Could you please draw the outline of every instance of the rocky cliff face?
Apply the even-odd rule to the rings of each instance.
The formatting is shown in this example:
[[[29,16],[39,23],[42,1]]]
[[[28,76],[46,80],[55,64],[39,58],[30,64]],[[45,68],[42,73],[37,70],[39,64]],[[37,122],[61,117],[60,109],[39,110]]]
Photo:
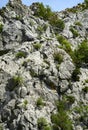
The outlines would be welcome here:
[[[85,39],[87,43],[88,33],[88,10],[86,9],[75,13],[67,11],[57,13],[59,18],[63,19],[65,26],[64,30],[56,33],[51,25],[46,21],[38,17],[34,16],[34,9],[36,9],[36,6],[32,8],[22,5],[22,2],[17,0],[10,0],[6,7],[0,10],[0,130],[87,130],[88,128],[88,82],[88,69],[87,62],[78,63],[82,65],[78,68],[71,55],[70,51],[73,52]],[[78,74],[78,69],[81,71]]]

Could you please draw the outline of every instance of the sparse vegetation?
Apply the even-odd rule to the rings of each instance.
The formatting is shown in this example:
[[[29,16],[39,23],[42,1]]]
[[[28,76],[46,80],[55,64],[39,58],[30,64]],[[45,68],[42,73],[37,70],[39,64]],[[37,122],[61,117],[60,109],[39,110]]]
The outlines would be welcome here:
[[[0,24],[0,34],[3,30],[3,24]]]
[[[48,124],[45,118],[41,117],[39,119],[38,117],[37,126],[38,124],[38,129],[41,130],[45,130],[45,127],[49,125]]]
[[[3,6],[1,10],[0,8],[0,14],[3,18],[5,13],[6,8],[4,7]]]
[[[86,5],[87,8],[88,6],[88,0],[84,0],[84,1]]]
[[[76,21],[74,24],[81,27],[82,25],[80,21]]]
[[[51,117],[51,122],[52,122],[54,126],[53,127],[57,129],[55,130],[58,130],[58,128],[61,128],[61,130],[73,130],[72,123],[72,122],[69,117],[66,111],[66,105],[65,107],[66,103],[63,101],[61,101],[57,103],[57,108],[58,112],[56,114],[52,114]]]
[[[88,93],[88,86],[86,86],[81,90],[85,93]]]
[[[33,44],[33,47],[37,50],[39,50],[41,48],[41,44],[39,43],[35,43],[37,44]]]
[[[54,53],[54,58],[55,62],[58,62],[56,63],[61,64],[63,61],[63,55],[59,53]]]
[[[43,4],[44,3],[36,3],[36,8],[37,8],[35,12],[34,11],[34,15],[43,19],[47,21],[48,20],[50,24],[54,27],[55,32],[60,31],[62,31],[64,29],[65,25],[62,19],[59,19],[57,15],[55,14],[57,13],[52,12],[50,7],[48,6],[45,7]]]
[[[86,78],[85,83],[88,83],[88,79],[87,80]]]
[[[23,108],[26,109],[27,107],[28,101],[25,99],[23,102]]]
[[[46,104],[43,102],[43,98],[41,97],[40,96],[37,100],[36,104],[38,108],[39,107],[44,106]]]
[[[78,48],[74,50],[73,59],[74,62],[77,67],[79,67],[84,63],[88,63],[88,43],[85,39],[79,46],[78,44]]]
[[[3,130],[3,127],[1,123],[0,124],[0,130]]]
[[[30,75],[33,77],[37,77],[38,76],[36,72],[34,71],[36,70],[30,69]]]
[[[66,98],[66,102],[69,102],[67,103],[73,104],[75,101],[75,97],[74,96],[70,96],[70,94],[68,97],[68,95],[64,98]]]
[[[61,45],[60,48],[64,49],[69,55],[73,55],[71,54],[73,53],[71,48],[71,44],[66,38],[61,35],[57,35],[57,39]]]
[[[79,36],[79,35],[78,31],[71,26],[70,29],[71,33],[72,31],[73,37],[74,38],[75,38]]]
[[[4,49],[6,50],[0,50],[0,56],[7,54],[10,50],[8,49]]]
[[[83,124],[84,126],[84,128],[85,126],[87,130],[88,126],[88,105],[81,104],[80,103],[78,107],[77,105],[74,109],[74,111],[78,114],[79,114],[78,118],[76,119],[78,122]]]
[[[61,111],[56,114],[52,114],[51,117],[51,122],[57,126],[57,128],[60,127],[61,129],[62,130],[73,130],[72,123],[72,122],[69,117],[65,111]]]
[[[19,51],[16,55],[17,60],[18,59],[23,57],[24,58],[28,57],[27,56],[27,53],[23,51]]]
[[[22,20],[22,16],[18,15],[16,15],[15,19],[18,20]]]
[[[8,87],[10,91],[13,91],[14,89],[19,87],[22,86],[23,82],[23,78],[19,75],[15,75],[17,76],[13,76],[10,80],[9,78],[8,85]]]
[[[23,81],[23,78],[19,75],[15,76],[13,78],[13,84],[14,86],[18,86],[22,85]]]
[[[73,72],[72,75],[72,80],[75,81],[79,81],[80,68],[78,67],[76,67]]]

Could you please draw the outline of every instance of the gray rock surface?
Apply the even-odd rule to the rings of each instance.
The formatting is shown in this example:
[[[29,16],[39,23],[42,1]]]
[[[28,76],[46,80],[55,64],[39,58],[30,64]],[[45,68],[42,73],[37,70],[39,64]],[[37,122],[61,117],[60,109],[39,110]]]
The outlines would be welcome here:
[[[66,50],[61,45],[58,41],[55,34],[52,26],[48,22],[43,20],[38,17],[33,16],[33,10],[26,6],[22,4],[21,0],[10,0],[6,7],[4,11],[4,16],[0,14],[0,26],[2,23],[3,27],[2,32],[0,32],[0,130],[16,130],[39,130],[37,122],[39,118],[44,117],[47,121],[50,126],[52,126],[51,115],[57,112],[56,101],[65,101],[66,109],[69,108],[69,113],[67,110],[69,117],[72,121],[74,130],[87,130],[88,126],[87,121],[88,123],[88,93],[85,89],[88,85],[88,68],[87,64],[80,68],[79,81],[73,81],[72,76],[74,70],[76,66],[73,62],[72,58]],[[71,44],[72,51],[86,38],[88,40],[88,16],[87,18],[88,11],[86,8],[84,11],[75,13],[70,12],[64,13],[63,11],[57,13],[58,17],[63,18],[65,25],[64,31],[58,33],[59,35],[63,35]],[[75,28],[79,35],[75,39],[70,29],[71,26]],[[61,63],[57,62],[61,59],[55,59],[55,53],[63,57]],[[76,25],[75,22],[79,22],[83,25],[81,26]],[[33,6],[34,9],[34,3]]]

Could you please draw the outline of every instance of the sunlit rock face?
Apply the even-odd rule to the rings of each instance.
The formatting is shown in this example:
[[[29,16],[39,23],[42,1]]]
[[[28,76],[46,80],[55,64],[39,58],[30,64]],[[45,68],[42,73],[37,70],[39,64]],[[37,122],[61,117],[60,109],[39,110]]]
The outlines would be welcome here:
[[[38,3],[33,3],[32,6],[28,7],[22,4],[21,0],[10,0],[6,7],[0,10],[0,130],[62,130],[88,130],[88,60],[87,63],[83,63],[80,67],[76,66],[75,62],[73,58],[75,58],[74,52],[77,52],[78,45],[81,45],[82,41],[88,41],[88,9],[84,10],[80,12],[72,13],[71,11],[67,11],[57,12],[58,17],[64,21],[65,27],[62,31],[56,32],[54,27],[50,24],[48,20],[46,21],[41,17],[34,15],[38,7]],[[86,46],[85,51],[81,48],[82,53],[87,55],[88,58],[88,46]],[[72,123],[73,128],[66,126]],[[55,128],[52,127],[55,126]]]

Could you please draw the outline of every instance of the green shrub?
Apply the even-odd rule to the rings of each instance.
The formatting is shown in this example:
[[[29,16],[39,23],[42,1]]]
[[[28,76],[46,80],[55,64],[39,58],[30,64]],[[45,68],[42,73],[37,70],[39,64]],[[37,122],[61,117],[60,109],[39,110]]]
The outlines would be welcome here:
[[[3,30],[3,24],[0,24],[0,34]]]
[[[78,118],[76,120],[80,122],[78,123],[83,123],[83,124],[87,129],[88,127],[88,119],[87,121],[88,117],[88,105],[84,105],[83,102],[81,105],[80,103],[78,107],[77,105],[74,109],[75,113],[79,114]]]
[[[85,93],[88,93],[88,86],[86,86],[81,90]]]
[[[0,124],[0,130],[3,130],[3,127],[1,123]]]
[[[37,30],[39,34],[42,34],[44,30],[43,31],[43,26],[38,25]]]
[[[61,64],[63,61],[63,56],[59,53],[54,53],[53,57],[54,55],[54,60],[59,64]]]
[[[65,26],[65,25],[62,19],[59,19],[57,15],[54,14],[50,17],[49,22],[53,27],[54,31],[57,33],[63,31],[63,30]]]
[[[76,21],[74,24],[78,26],[82,26],[81,22],[80,21]]]
[[[53,126],[52,124],[52,130],[60,130],[60,127],[59,126],[54,124]]]
[[[73,36],[73,38],[75,38],[79,36],[79,34],[77,30],[72,27],[70,27],[70,31],[72,32]]]
[[[26,109],[27,107],[28,101],[25,99],[23,102],[23,108]]]
[[[27,57],[27,53],[22,51],[20,51],[16,54],[16,58],[19,58],[17,59],[24,57],[22,58],[26,58]]]
[[[18,20],[22,20],[22,16],[18,15],[16,15],[15,19]]]
[[[61,35],[57,35],[57,39],[62,46],[59,48],[63,48],[69,55],[73,55],[71,54],[73,53],[71,47],[71,43],[69,43],[69,42],[66,38]]]
[[[36,104],[38,108],[39,107],[46,105],[45,104],[43,101],[43,100],[40,96],[37,100]]]
[[[73,104],[75,101],[75,97],[73,96],[68,96],[67,94],[66,99],[66,101],[71,104]]]
[[[86,78],[85,83],[88,83],[88,79],[87,80]]]
[[[67,110],[66,109],[66,101],[64,100],[60,100],[62,101],[56,101],[56,105],[58,112],[63,111]]]
[[[84,63],[88,63],[88,43],[85,39],[79,46],[78,44],[78,48],[74,50],[73,60],[76,65],[76,66],[80,66]]]
[[[30,69],[30,75],[33,77],[37,77],[38,76],[36,72],[34,71],[36,70]]]
[[[0,56],[7,54],[10,50],[8,49],[4,49],[6,50],[0,50]]]
[[[44,129],[48,124],[45,118],[41,117],[40,118],[39,117],[37,121],[38,129],[40,130],[44,130]]]
[[[15,75],[17,76],[14,76],[10,79],[8,81],[8,85],[7,86],[10,91],[13,91],[14,89],[19,87],[22,86],[23,82],[23,78],[19,75]]]
[[[45,125],[44,130],[52,130],[51,126],[46,126]]]
[[[3,18],[6,10],[6,8],[5,7],[2,7],[2,9],[0,9],[0,14]]]
[[[72,123],[72,122],[67,113],[67,107],[66,109],[67,101],[64,99],[60,100],[62,101],[56,101],[57,111],[58,112],[54,114],[53,112],[51,115],[51,121],[53,124],[52,128],[54,129],[52,130],[59,130],[59,128],[62,130],[73,130]]]
[[[13,79],[13,84],[14,86],[18,86],[22,85],[23,81],[23,78],[19,75],[18,76],[14,76]]]
[[[78,67],[76,67],[73,72],[72,75],[72,77],[71,77],[73,81],[79,81],[80,68]]]
[[[69,118],[69,117],[65,111],[61,111],[55,114],[52,114],[51,117],[51,122],[57,126],[61,128],[61,130],[73,130],[72,123],[70,119]]]
[[[44,61],[50,68],[50,62],[46,59],[44,59]]]
[[[84,0],[84,2],[86,5],[87,8],[88,6],[88,0]]]
[[[37,50],[39,50],[41,48],[41,44],[39,43],[35,43],[37,44],[33,44],[33,47]]]
[[[48,20],[50,24],[54,27],[55,32],[58,31],[62,31],[64,29],[65,25],[63,21],[64,20],[59,19],[57,15],[55,14],[57,13],[52,12],[51,8],[48,6],[44,6],[43,3],[37,3],[36,6],[37,9],[36,10],[34,13],[34,15],[39,17],[45,20]]]

